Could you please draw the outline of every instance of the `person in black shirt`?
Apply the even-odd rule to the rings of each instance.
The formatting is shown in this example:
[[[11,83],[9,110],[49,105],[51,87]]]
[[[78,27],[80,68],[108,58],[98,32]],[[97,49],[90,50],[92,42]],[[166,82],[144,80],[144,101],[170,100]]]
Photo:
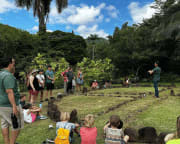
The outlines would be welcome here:
[[[67,73],[66,71],[66,73],[68,79],[67,88],[67,93],[70,93],[72,90],[72,81],[74,77],[74,75],[71,67],[70,66]]]
[[[30,88],[31,98],[30,103],[33,104],[34,104],[34,103],[36,100],[39,90],[39,83],[37,77],[36,79],[36,75],[38,71],[39,70],[34,69],[32,72],[31,76],[30,77]]]

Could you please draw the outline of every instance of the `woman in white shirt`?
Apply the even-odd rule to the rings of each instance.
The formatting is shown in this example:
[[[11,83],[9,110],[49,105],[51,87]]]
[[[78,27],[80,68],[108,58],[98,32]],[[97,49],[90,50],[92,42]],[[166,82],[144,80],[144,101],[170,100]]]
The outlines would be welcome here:
[[[43,102],[43,96],[44,92],[42,91],[44,91],[45,81],[45,77],[43,73],[44,73],[42,69],[40,70],[39,71],[39,72],[36,76],[37,80],[38,78],[39,86],[40,98],[40,102]]]

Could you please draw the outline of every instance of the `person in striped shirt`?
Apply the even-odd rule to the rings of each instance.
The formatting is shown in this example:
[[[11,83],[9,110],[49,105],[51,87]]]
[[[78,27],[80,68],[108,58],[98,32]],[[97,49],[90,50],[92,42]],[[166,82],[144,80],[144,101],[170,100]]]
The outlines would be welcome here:
[[[124,134],[124,133],[122,129],[123,124],[118,115],[112,115],[110,118],[110,119],[109,123],[104,126],[105,142],[105,144],[126,144],[128,142],[129,138],[130,137],[126,135],[125,137]]]

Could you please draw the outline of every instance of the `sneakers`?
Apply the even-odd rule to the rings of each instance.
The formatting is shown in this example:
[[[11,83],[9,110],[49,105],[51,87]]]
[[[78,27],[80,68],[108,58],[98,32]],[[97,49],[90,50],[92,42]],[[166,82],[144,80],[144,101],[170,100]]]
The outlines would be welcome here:
[[[48,98],[46,98],[45,101],[48,101]]]
[[[48,118],[46,116],[42,116],[42,114],[39,118],[40,120],[44,120]]]
[[[43,120],[48,119],[46,116],[40,115],[42,116],[38,116],[37,119]]]

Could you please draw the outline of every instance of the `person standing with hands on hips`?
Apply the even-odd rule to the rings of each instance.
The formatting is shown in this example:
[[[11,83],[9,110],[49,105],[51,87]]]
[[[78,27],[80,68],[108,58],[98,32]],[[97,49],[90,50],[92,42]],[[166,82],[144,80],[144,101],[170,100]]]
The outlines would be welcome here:
[[[17,138],[20,132],[20,129],[24,127],[24,122],[22,109],[20,103],[20,94],[18,90],[18,84],[16,79],[13,75],[14,72],[15,74],[15,60],[12,58],[6,58],[8,57],[5,58],[0,60],[0,68],[4,68],[0,70],[0,114],[1,122],[2,134],[4,139],[4,143],[7,144],[15,144]],[[11,132],[11,137],[9,134],[9,126],[11,126],[12,127]]]
[[[152,70],[147,71],[152,75],[153,73],[153,81],[155,92],[155,97],[158,98],[159,98],[159,95],[158,84],[160,80],[160,77],[161,69],[158,65],[158,62],[155,62],[154,64],[155,68]]]

